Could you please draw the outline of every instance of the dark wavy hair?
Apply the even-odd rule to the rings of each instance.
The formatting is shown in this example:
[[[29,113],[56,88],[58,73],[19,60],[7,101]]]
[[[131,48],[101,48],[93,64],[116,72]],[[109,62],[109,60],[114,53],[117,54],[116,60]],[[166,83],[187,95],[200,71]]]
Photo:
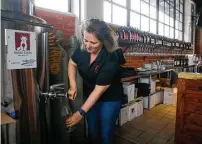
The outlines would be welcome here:
[[[117,50],[118,48],[117,40],[116,35],[116,34],[104,21],[94,18],[92,18],[87,20],[79,26],[77,33],[77,37],[81,44],[81,49],[84,49],[84,43],[83,39],[84,35],[84,31],[88,32],[89,33],[94,34],[98,40],[100,40],[108,51],[109,52],[113,52]]]

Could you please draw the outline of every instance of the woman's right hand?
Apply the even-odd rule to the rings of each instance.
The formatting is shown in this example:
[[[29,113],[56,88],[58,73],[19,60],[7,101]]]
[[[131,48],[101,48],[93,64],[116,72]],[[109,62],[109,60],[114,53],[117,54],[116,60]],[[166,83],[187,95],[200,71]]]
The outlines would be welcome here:
[[[77,94],[77,87],[75,86],[72,87],[71,85],[68,91],[68,93],[69,99],[74,100],[76,98]]]

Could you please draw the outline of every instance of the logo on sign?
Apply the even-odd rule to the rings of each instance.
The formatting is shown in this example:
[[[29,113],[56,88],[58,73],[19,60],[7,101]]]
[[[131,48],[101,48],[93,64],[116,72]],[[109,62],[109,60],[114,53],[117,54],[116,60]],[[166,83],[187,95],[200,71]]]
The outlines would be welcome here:
[[[15,49],[14,53],[17,54],[31,54],[30,49],[30,35],[29,33],[25,33],[15,32]]]

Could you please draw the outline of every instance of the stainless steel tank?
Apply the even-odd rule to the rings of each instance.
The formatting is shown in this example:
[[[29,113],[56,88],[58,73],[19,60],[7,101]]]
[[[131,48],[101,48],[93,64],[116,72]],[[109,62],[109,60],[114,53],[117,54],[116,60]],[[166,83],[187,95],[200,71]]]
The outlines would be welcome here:
[[[17,117],[16,130],[16,143],[25,144],[33,144],[48,143],[48,139],[49,131],[47,130],[47,126],[44,119],[46,114],[45,109],[44,101],[40,99],[40,94],[38,90],[45,91],[49,90],[49,82],[48,65],[47,61],[48,55],[47,38],[47,32],[51,30],[52,26],[47,24],[45,21],[37,17],[24,14],[18,11],[20,9],[14,10],[11,8],[10,10],[6,10],[2,7],[1,14],[1,55],[2,59],[1,64],[5,69],[1,71],[2,77],[4,78],[5,73],[9,73],[13,84],[8,87],[11,87],[10,91],[14,94],[12,96],[14,100],[14,105]],[[36,33],[37,41],[36,39],[37,47],[37,69],[22,69],[8,70],[6,67],[6,53],[5,34],[6,36],[5,29],[10,29],[34,32]],[[5,89],[3,84],[1,96],[5,96]],[[16,7],[19,8],[20,6],[17,2]],[[7,82],[7,79],[2,80]],[[9,1],[3,1],[6,2],[11,2]],[[4,6],[6,5],[4,2]]]

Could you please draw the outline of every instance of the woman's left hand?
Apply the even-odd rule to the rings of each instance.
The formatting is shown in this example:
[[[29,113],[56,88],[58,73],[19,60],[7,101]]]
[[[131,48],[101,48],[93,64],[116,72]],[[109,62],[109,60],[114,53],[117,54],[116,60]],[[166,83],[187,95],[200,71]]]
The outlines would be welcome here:
[[[79,123],[79,122],[83,117],[78,111],[76,112],[71,116],[69,117],[68,118],[65,122],[68,127],[72,127],[78,123]]]

